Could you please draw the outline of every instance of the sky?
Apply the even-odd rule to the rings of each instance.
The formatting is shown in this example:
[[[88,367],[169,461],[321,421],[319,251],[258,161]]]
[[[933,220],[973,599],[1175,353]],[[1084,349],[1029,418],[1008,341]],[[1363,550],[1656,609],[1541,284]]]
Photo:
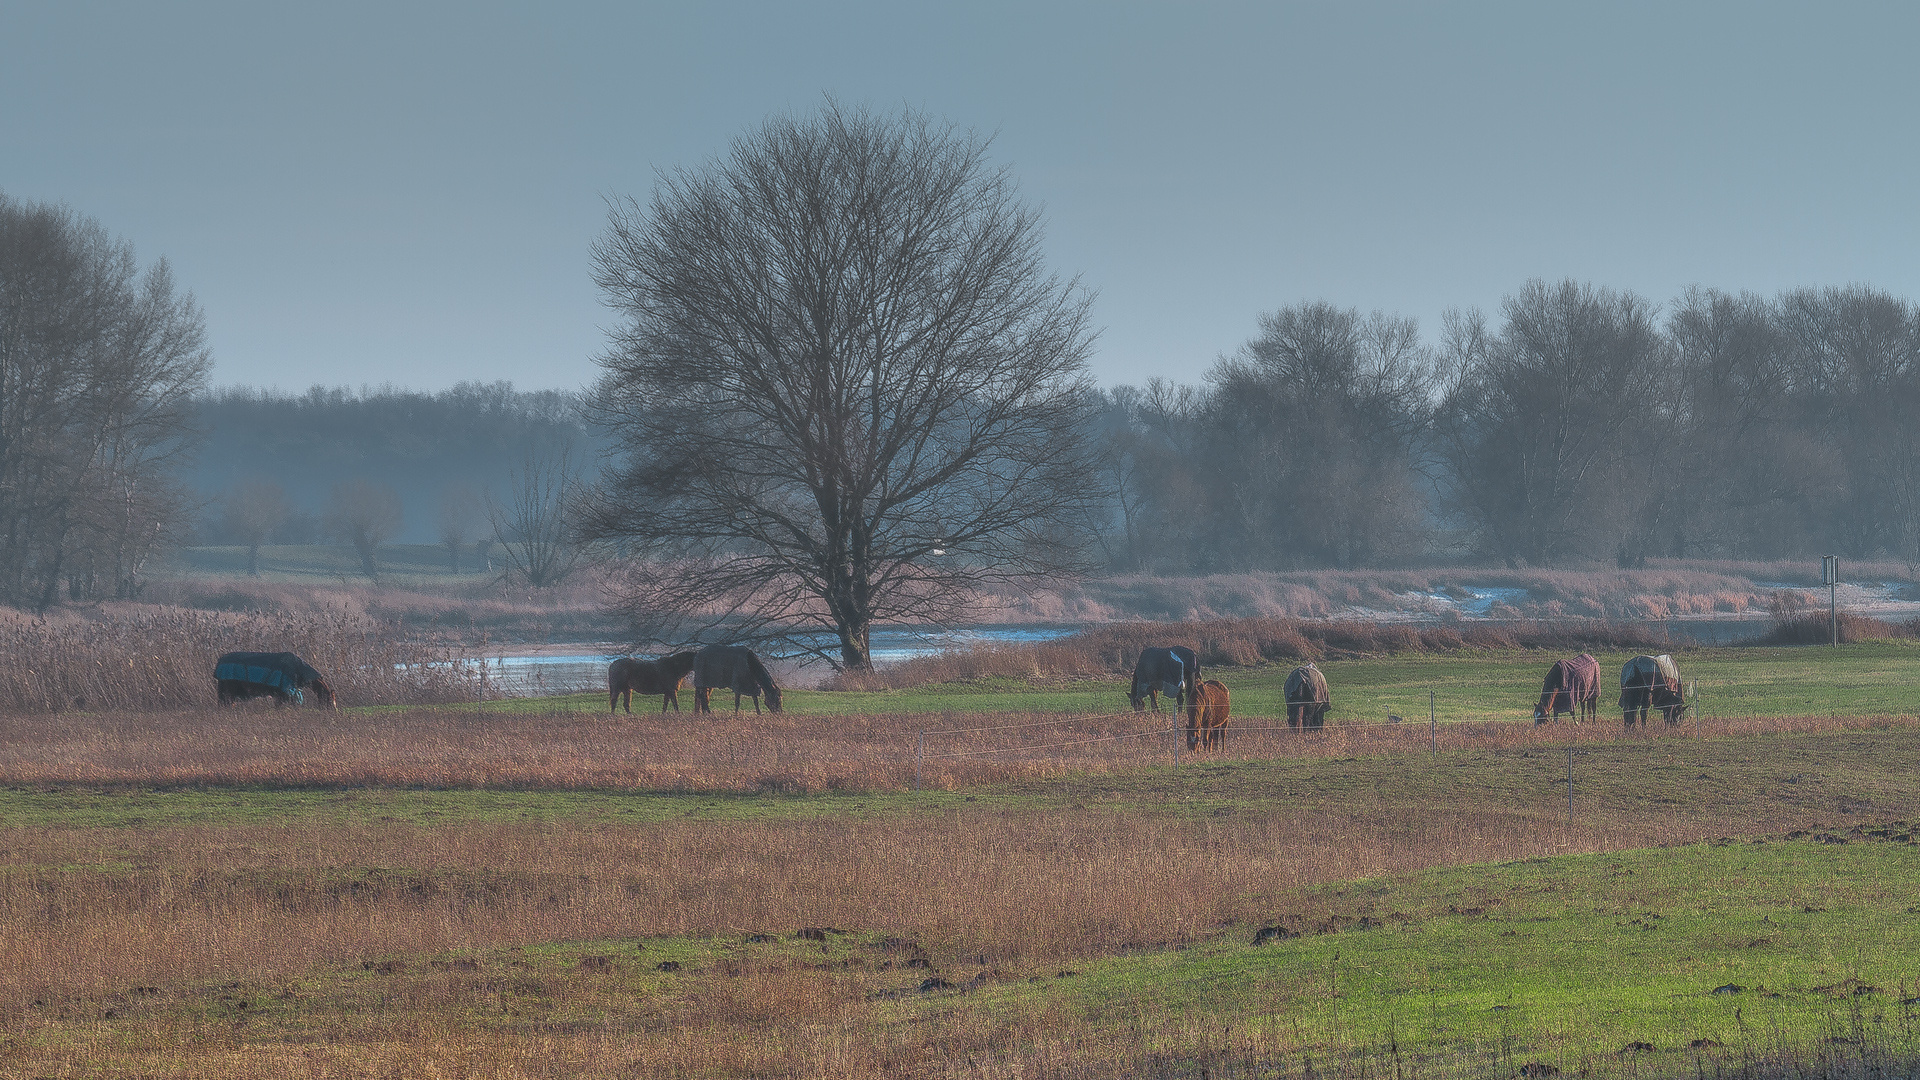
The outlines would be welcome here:
[[[0,0],[0,191],[17,200],[64,204],[132,242],[144,262],[163,257],[205,310],[218,385],[444,388],[462,380],[509,380],[522,390],[587,386],[613,317],[592,284],[588,248],[606,226],[609,198],[647,195],[662,172],[702,166],[771,114],[816,111],[827,97],[884,111],[911,108],[992,138],[991,160],[1010,167],[1025,199],[1044,208],[1049,266],[1096,291],[1094,374],[1102,384],[1190,381],[1257,332],[1259,314],[1308,299],[1416,317],[1431,340],[1448,308],[1491,310],[1531,278],[1573,278],[1667,302],[1690,284],[1759,292],[1859,282],[1920,299],[1917,5],[1725,3],[879,3],[121,4]]]

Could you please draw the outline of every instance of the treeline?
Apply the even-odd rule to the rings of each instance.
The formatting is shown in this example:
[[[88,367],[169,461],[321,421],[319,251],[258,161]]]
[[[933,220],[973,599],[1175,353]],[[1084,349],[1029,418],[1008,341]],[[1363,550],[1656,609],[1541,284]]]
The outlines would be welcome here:
[[[486,501],[503,499],[512,480],[571,446],[575,463],[591,463],[599,441],[582,416],[583,395],[566,391],[515,391],[509,382],[465,382],[439,392],[314,387],[298,395],[250,388],[226,388],[195,399],[191,418],[205,438],[183,478],[204,500],[196,537],[201,544],[282,544],[476,541],[493,536]]]
[[[190,399],[203,385],[210,364],[202,315],[190,296],[177,292],[164,259],[141,270],[131,245],[63,206],[17,202],[0,193],[0,603],[43,612],[61,599],[134,596],[153,555],[182,535],[188,500],[174,478],[180,458],[191,446]]]
[[[1262,316],[1259,334],[1191,386],[1160,381],[1108,391],[1104,433],[1115,515],[1102,540],[1114,568],[1168,573],[1383,565],[1435,558],[1493,558],[1514,566],[1602,560],[1637,566],[1650,557],[1780,558],[1824,553],[1920,560],[1920,307],[1867,286],[1797,290],[1770,297],[1693,288],[1663,308],[1634,294],[1578,283],[1533,281],[1504,300],[1496,319],[1476,311],[1449,313],[1437,343],[1425,341],[1411,319],[1308,302]]]

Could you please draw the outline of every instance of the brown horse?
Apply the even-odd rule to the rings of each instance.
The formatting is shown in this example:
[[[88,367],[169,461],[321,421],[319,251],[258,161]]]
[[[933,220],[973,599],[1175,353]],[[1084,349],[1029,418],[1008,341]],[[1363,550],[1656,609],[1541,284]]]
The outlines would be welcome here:
[[[610,713],[622,706],[631,714],[631,697],[634,692],[645,694],[661,694],[663,698],[662,713],[670,703],[675,711],[679,711],[677,692],[684,679],[692,671],[696,651],[685,651],[654,660],[620,658],[610,664],[608,674]]]
[[[1312,662],[1293,670],[1286,681],[1284,691],[1287,707],[1289,726],[1293,728],[1319,729],[1323,726],[1330,704],[1329,687],[1323,674]]]
[[[1187,709],[1186,746],[1192,752],[1199,744],[1211,749],[1217,747],[1224,749],[1230,710],[1230,698],[1226,687],[1216,680],[1207,680],[1190,690]]]
[[[1535,724],[1549,722],[1563,712],[1581,720],[1596,719],[1599,693],[1600,672],[1597,660],[1589,654],[1583,653],[1575,657],[1558,661],[1550,668],[1534,713]]]
[[[732,689],[735,694],[735,712],[739,713],[741,695],[746,694],[754,699],[757,714],[761,711],[760,698],[764,692],[768,700],[768,709],[776,714],[781,711],[781,691],[760,659],[749,648],[733,645],[710,645],[699,650],[695,657],[693,670],[696,712],[711,713],[710,691],[714,689]]]

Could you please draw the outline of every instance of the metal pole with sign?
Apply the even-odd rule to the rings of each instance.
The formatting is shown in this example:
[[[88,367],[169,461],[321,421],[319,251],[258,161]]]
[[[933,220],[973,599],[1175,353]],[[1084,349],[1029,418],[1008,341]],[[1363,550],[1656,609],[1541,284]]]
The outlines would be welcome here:
[[[1837,648],[1837,585],[1840,580],[1838,557],[1834,555],[1825,555],[1823,559],[1823,584],[1829,588],[1830,596],[1830,630],[1832,647]]]

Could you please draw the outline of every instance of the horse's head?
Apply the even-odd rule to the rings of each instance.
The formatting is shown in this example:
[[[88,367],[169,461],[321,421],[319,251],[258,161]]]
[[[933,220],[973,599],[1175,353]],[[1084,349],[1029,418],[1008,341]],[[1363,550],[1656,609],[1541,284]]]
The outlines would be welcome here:
[[[780,689],[769,681],[764,687],[764,691],[767,701],[768,709],[774,713],[779,713],[782,709]]]
[[[1144,712],[1146,708],[1147,695],[1137,682],[1130,686],[1129,690],[1124,693],[1134,712]]]
[[[333,690],[324,680],[316,679],[309,684],[309,688],[313,691],[320,705],[328,709],[338,709],[337,696]]]

